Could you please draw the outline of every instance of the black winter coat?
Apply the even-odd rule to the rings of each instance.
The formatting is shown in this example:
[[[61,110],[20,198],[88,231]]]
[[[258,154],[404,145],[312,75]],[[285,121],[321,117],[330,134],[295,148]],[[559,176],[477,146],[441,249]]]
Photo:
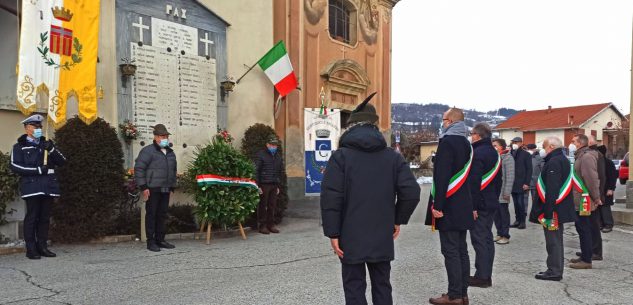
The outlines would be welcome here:
[[[527,185],[530,186],[531,182],[533,166],[532,168],[532,157],[530,153],[522,149],[517,150],[512,150],[511,153],[515,160],[515,178],[512,191],[514,193],[524,193],[523,185]]]
[[[344,256],[341,261],[347,264],[390,261],[394,259],[394,225],[407,224],[419,201],[420,195],[420,188],[403,156],[387,146],[384,138],[374,125],[360,125],[350,129],[341,137],[339,149],[333,153],[327,165],[322,183],[320,201],[324,235],[331,238],[338,237]]]
[[[255,177],[257,184],[273,184],[278,185],[281,181],[282,172],[284,171],[284,166],[281,154],[277,151],[273,156],[267,149],[263,149],[258,152],[256,156],[255,162],[256,168],[256,177]]]
[[[162,189],[169,189],[173,190],[176,186],[177,180],[177,160],[174,151],[167,146],[166,153],[163,153],[160,146],[155,141],[153,144],[145,146],[140,152],[135,162],[135,181],[142,190],[149,189],[159,191]]]
[[[554,212],[558,213],[559,223],[567,223],[576,221],[576,214],[574,206],[573,197],[571,193],[564,198],[559,204],[555,204],[557,197],[558,199],[560,189],[568,177],[572,166],[570,162],[565,155],[561,148],[551,151],[545,158],[545,163],[543,167],[541,176],[546,189],[546,199],[544,204],[540,199],[536,200],[532,207],[529,218],[530,222],[537,223],[539,215],[544,214],[545,219],[551,219]]]
[[[429,199],[425,224],[432,225],[432,217],[431,208],[433,204],[436,210],[443,212],[444,216],[436,220],[436,228],[441,231],[463,231],[471,229],[474,223],[473,212],[473,203],[470,190],[470,185],[468,181],[450,197],[446,199],[446,194],[448,189],[450,178],[460,171],[468,161],[470,157],[471,145],[465,137],[454,135],[448,135],[440,139],[434,162],[433,177],[435,188],[435,201]]]
[[[499,181],[497,178],[502,178],[499,172],[494,179],[485,189],[481,190],[481,184],[483,176],[494,168],[499,157],[498,153],[493,146],[490,138],[485,138],[472,144],[474,152],[472,167],[468,179],[474,209],[480,211],[496,211],[498,208],[499,202],[498,200],[499,196],[497,192]]]
[[[615,191],[617,181],[619,174],[612,160],[608,159],[607,157],[603,155],[605,166],[606,176],[605,191],[604,198],[605,196],[604,204],[609,205],[614,205],[614,195],[608,196],[605,193],[609,190]]]
[[[45,150],[43,144],[46,140],[43,136],[38,144],[27,140],[26,134],[18,138],[17,142],[13,147],[11,155],[10,167],[13,172],[20,176],[20,192],[22,198],[40,195],[59,197],[61,193],[58,180],[55,171],[56,168],[64,165],[66,160],[59,150],[54,146],[50,149],[48,157],[48,164],[44,167],[44,155]]]

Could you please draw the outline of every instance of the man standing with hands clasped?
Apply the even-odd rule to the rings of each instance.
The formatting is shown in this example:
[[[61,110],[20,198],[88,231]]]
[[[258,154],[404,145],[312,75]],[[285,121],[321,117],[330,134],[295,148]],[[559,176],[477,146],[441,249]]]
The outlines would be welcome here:
[[[402,155],[387,147],[386,141],[376,125],[379,119],[373,105],[367,104],[375,93],[370,96],[353,111],[348,121],[348,128],[341,136],[338,150],[333,153],[327,165],[323,180],[320,201],[322,216],[324,235],[330,238],[331,247],[342,263],[342,277],[346,305],[368,305],[365,295],[366,284],[366,269],[368,269],[371,283],[373,305],[393,305],[390,279],[391,263],[394,258],[394,240],[398,237],[401,225],[406,224],[418,203],[421,189]]]
[[[278,150],[280,142],[274,135],[267,141],[266,148],[259,151],[256,157],[256,181],[259,187],[260,196],[260,200],[257,211],[259,227],[259,232],[263,234],[280,233],[274,224],[274,217],[280,190],[281,178],[284,170],[284,166],[282,157]]]
[[[174,189],[176,185],[177,160],[174,151],[170,148],[169,133],[163,124],[157,124],[153,129],[154,139],[152,144],[144,147],[140,152],[136,160],[135,167],[135,179],[137,184],[143,192],[144,199],[146,202],[146,209],[145,224],[147,244],[147,249],[153,252],[158,252],[162,248],[171,249],[176,247],[165,241],[167,209],[169,204],[170,194]]]
[[[467,138],[468,129],[464,122],[464,115],[462,110],[457,108],[451,108],[443,114],[443,126],[433,168],[433,184],[427,212],[425,224],[430,225],[435,229],[439,230],[441,251],[445,259],[445,265],[448,277],[448,292],[436,298],[430,298],[429,303],[437,305],[460,305],[469,303],[467,292],[470,274],[470,264],[466,239],[467,231],[473,228],[474,222],[474,209],[468,179],[468,175],[471,168],[473,153],[472,148]]]

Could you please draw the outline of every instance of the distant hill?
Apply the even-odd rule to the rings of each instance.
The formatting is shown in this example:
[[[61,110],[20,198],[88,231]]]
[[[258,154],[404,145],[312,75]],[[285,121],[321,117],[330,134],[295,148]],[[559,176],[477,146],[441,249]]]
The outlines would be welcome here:
[[[424,104],[400,103],[394,103],[392,106],[392,129],[401,129],[413,132],[425,129],[437,130],[441,127],[443,114],[450,106],[436,103]],[[507,108],[501,108],[497,110],[485,112],[478,111],[474,109],[465,110],[465,121],[468,126],[472,126],[478,122],[487,122],[493,127],[499,124],[520,111]]]

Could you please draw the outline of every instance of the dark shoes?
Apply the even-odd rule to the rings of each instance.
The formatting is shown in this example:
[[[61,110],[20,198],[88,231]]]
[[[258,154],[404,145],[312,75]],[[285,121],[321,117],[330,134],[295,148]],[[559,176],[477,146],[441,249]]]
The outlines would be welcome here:
[[[39,253],[35,250],[30,250],[30,252],[27,248],[26,257],[29,259],[35,260],[37,259],[41,259],[41,257]]]
[[[518,221],[515,221],[514,223],[510,225],[510,228],[518,228],[520,224]]]
[[[46,257],[53,258],[51,257],[56,257],[56,254],[49,250],[46,245],[42,246],[38,246],[38,251],[41,256]]]
[[[160,247],[155,243],[157,242],[148,242],[147,244],[147,248],[149,251],[156,252],[160,252]]]
[[[612,232],[613,228],[611,227],[605,227],[601,229],[601,232],[604,233],[608,233]]]
[[[489,279],[483,279],[472,276],[470,276],[469,281],[469,286],[474,287],[483,288],[487,288],[492,286],[492,282],[491,278]]]
[[[259,233],[264,234],[270,234],[270,233],[269,229],[265,226],[261,226],[259,230]]]
[[[469,303],[464,303],[464,301],[468,302],[468,297],[462,298],[457,298],[453,299],[446,294],[442,294],[440,297],[436,298],[430,298],[429,301],[430,304],[439,305],[462,305],[466,304],[467,305]]]
[[[276,234],[280,232],[274,225],[273,226],[269,226],[268,229],[270,233],[272,233]]]
[[[526,223],[524,222],[522,223],[521,223],[516,227],[519,229],[526,229]]]
[[[41,259],[41,257],[50,257],[48,258],[56,257],[56,254],[49,250],[46,244],[40,245],[39,244],[35,246],[27,246],[26,257],[33,260],[37,259]]]
[[[165,241],[160,241],[155,244],[160,248],[172,249],[176,247],[175,246]]]
[[[540,272],[540,273],[535,275],[535,278],[539,280],[552,281],[560,281],[562,280],[562,276],[553,275],[553,274],[546,272]]]

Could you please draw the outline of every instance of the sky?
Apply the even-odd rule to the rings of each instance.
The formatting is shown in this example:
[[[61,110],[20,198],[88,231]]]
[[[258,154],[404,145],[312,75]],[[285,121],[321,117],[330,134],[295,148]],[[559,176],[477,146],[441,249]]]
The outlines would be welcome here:
[[[631,94],[631,72],[633,13],[633,0],[401,0],[393,9],[392,76],[392,103],[441,103],[462,108],[488,111],[504,107],[529,110],[610,102],[625,113],[629,113]]]

